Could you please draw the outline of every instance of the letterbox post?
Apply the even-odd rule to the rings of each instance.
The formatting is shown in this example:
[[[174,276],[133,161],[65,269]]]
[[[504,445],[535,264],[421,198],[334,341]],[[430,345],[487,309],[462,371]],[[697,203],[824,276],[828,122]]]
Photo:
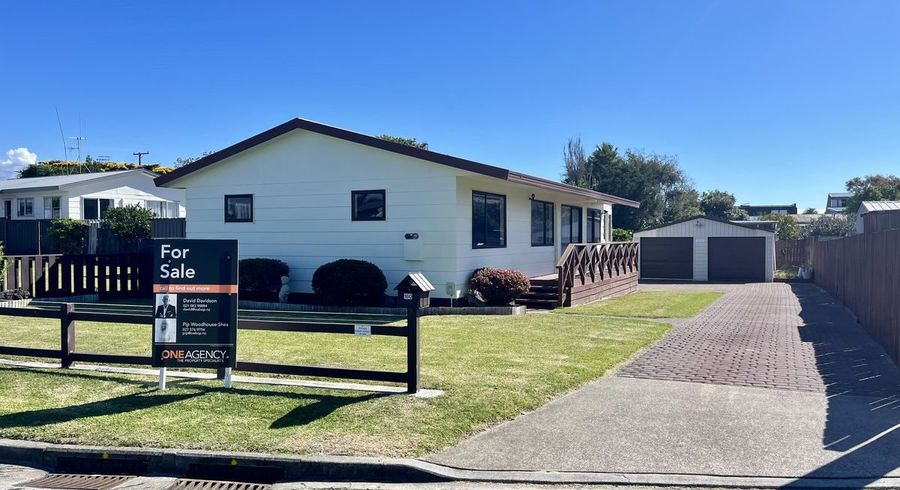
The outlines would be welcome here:
[[[407,313],[407,393],[413,394],[419,392],[420,380],[420,353],[419,326],[420,306],[421,292],[414,291],[406,294],[412,294],[412,301],[408,302]]]
[[[76,307],[71,303],[65,303],[60,306],[61,345],[61,368],[70,368],[73,362],[72,355],[76,349],[75,322],[72,318],[72,314]]]

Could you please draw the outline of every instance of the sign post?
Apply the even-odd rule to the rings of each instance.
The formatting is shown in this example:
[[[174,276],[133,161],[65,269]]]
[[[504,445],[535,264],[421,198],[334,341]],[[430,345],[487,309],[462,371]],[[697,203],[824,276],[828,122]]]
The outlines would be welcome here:
[[[159,389],[165,390],[166,367],[225,368],[225,388],[231,388],[231,370],[236,364],[237,315],[238,299],[238,246],[236,240],[155,239],[154,244],[153,294],[154,298],[153,319],[153,366],[160,368]]]

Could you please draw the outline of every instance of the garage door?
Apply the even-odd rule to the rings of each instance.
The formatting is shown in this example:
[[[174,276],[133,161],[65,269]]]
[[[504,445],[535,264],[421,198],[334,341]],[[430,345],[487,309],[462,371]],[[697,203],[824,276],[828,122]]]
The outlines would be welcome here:
[[[708,275],[710,281],[749,282],[764,282],[766,278],[765,269],[765,261],[766,239],[762,237],[710,237],[708,243],[709,248],[708,261],[709,270]]]
[[[640,242],[640,273],[642,278],[655,279],[674,279],[693,280],[693,238],[689,237],[665,238],[655,238],[641,237]]]

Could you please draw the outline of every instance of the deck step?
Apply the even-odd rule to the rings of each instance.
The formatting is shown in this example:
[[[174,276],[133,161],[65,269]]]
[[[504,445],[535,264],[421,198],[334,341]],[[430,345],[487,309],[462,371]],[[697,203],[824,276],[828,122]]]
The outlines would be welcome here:
[[[516,300],[516,305],[524,305],[529,308],[534,309],[552,309],[559,306],[558,289],[558,279],[554,278],[530,279],[530,288],[528,292],[524,294]]]

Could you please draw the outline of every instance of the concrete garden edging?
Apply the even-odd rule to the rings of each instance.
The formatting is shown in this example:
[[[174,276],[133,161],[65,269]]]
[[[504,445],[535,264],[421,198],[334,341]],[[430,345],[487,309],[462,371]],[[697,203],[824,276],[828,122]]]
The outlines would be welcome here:
[[[361,314],[406,315],[407,308],[379,307],[341,307],[313,305],[266,302],[241,300],[238,306],[242,309],[312,312]],[[521,315],[526,313],[526,306],[517,306],[456,307],[431,307],[421,308],[422,316],[436,315]]]

